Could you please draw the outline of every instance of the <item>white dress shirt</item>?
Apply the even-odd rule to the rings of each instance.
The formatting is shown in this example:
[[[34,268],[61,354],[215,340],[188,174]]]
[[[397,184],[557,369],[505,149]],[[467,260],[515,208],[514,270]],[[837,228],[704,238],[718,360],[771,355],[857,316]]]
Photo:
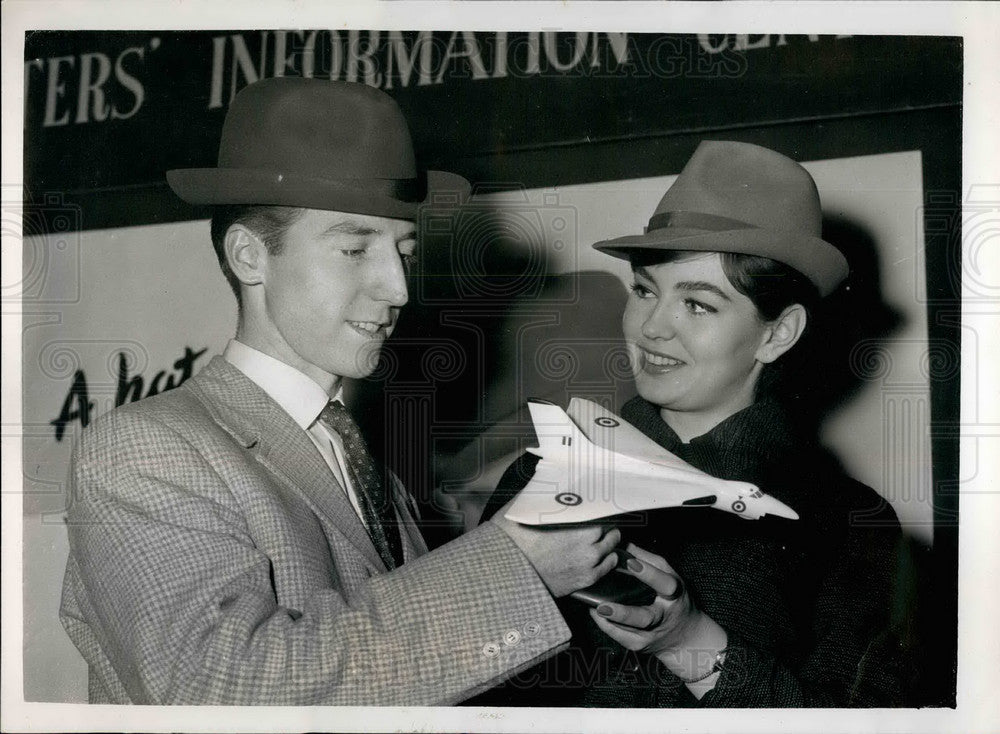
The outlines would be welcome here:
[[[319,451],[333,474],[344,488],[355,511],[364,524],[364,517],[347,468],[343,444],[340,435],[325,426],[319,419],[319,415],[331,398],[322,386],[300,371],[233,338],[228,344],[223,354],[224,358],[267,393],[307,434]],[[341,402],[343,389],[339,387],[331,399]]]

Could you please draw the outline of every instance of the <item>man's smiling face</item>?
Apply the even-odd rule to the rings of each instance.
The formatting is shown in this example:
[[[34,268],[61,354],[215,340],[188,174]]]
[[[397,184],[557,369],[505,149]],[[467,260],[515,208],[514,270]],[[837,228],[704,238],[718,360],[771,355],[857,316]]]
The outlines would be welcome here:
[[[305,373],[321,384],[329,384],[331,377],[365,377],[375,369],[384,340],[391,334],[401,309],[408,299],[407,276],[416,252],[415,228],[413,221],[358,214],[306,209],[284,234],[279,254],[264,253],[261,270],[262,305],[256,319],[256,333],[264,339],[258,348]]]

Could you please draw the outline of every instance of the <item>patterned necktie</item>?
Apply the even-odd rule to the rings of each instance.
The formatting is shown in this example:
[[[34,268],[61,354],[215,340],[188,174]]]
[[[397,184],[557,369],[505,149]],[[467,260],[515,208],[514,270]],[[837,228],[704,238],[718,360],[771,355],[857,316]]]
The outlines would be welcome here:
[[[371,540],[387,568],[391,570],[403,564],[402,543],[390,493],[387,489],[380,472],[366,445],[358,427],[342,403],[330,400],[319,416],[320,421],[339,434],[344,444],[346,464]]]

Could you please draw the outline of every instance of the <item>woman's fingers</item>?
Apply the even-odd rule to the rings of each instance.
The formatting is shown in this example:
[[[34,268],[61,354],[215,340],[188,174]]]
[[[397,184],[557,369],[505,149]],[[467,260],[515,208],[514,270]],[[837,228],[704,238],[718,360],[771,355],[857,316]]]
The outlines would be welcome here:
[[[636,561],[626,563],[627,570],[656,590],[659,596],[668,601],[674,601],[680,598],[684,592],[682,581],[665,559],[630,543],[627,549]]]
[[[643,636],[641,632],[629,630],[629,628],[620,626],[599,615],[596,609],[591,609],[590,614],[595,623],[601,630],[615,641],[627,649],[634,650],[641,650],[647,645],[647,639]]]
[[[643,562],[636,558],[626,561],[626,572],[642,581],[656,591],[657,595],[668,602],[678,600],[683,594],[683,585],[679,577],[670,571],[665,571],[660,569],[648,562]]]
[[[651,605],[635,606],[606,601],[590,611],[594,623],[610,637],[627,649],[647,652],[654,654],[683,645],[698,612],[685,592],[683,581],[663,558],[630,544],[623,553],[627,565],[622,571],[640,580],[654,590],[657,595]]]
[[[682,597],[685,591],[682,580],[678,576],[673,576],[674,582],[674,590],[666,593],[662,592],[658,592],[660,598],[670,602],[676,601]]]
[[[658,555],[654,554],[639,547],[632,543],[629,543],[626,549],[641,562],[649,564],[663,571],[670,573],[674,573],[672,568],[665,559]]]
[[[614,623],[627,626],[639,630],[643,630],[654,627],[663,621],[664,611],[659,605],[654,605],[638,607],[613,603],[602,603],[596,610],[597,614],[603,618]]]

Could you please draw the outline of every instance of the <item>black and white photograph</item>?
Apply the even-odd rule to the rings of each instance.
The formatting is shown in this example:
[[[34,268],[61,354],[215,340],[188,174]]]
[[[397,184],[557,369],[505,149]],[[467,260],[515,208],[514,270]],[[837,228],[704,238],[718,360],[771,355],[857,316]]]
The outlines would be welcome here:
[[[988,731],[1000,723],[985,697],[997,681],[994,576],[998,411],[994,361],[1000,288],[995,11],[978,3],[833,3],[813,17],[776,3],[671,3],[395,3],[340,9],[276,2],[246,10],[196,3],[134,5],[4,3],[3,303],[4,307],[3,730],[294,731]],[[913,16],[885,21],[876,5]]]

